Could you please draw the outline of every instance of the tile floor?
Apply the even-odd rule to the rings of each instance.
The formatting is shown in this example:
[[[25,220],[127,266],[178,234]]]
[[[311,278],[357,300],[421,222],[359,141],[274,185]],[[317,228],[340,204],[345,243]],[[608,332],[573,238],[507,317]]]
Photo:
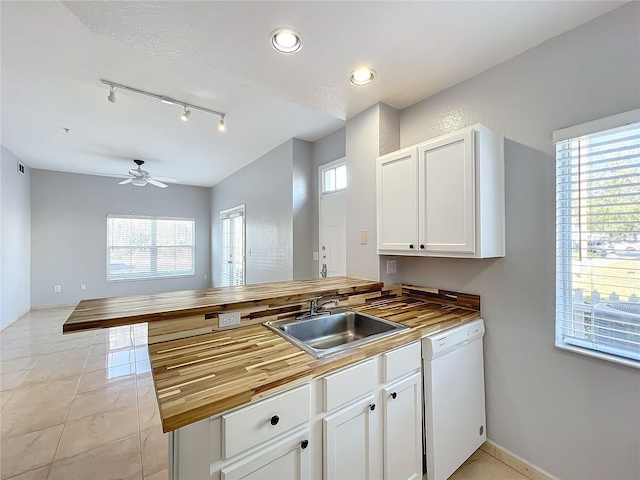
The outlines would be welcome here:
[[[60,327],[74,308],[55,308],[30,312],[5,329],[0,334],[0,478],[16,480],[69,480],[114,479],[159,480],[168,478],[167,465],[168,440],[161,428],[148,357],[146,324],[113,328],[100,331],[62,335]]]
[[[0,333],[0,480],[108,480],[112,479],[143,480],[164,480],[168,479],[167,462],[168,452],[167,435],[162,433],[148,357],[146,324],[113,328],[99,331],[62,335],[61,326],[74,308],[67,307],[31,311]],[[528,480],[523,476],[493,457],[479,450],[452,476],[453,480],[483,479]]]

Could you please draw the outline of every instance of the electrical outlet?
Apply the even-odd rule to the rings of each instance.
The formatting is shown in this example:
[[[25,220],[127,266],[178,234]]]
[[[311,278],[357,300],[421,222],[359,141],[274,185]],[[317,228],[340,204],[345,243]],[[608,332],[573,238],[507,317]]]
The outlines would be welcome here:
[[[208,275],[205,274],[203,277],[204,280],[207,280],[208,279]]]
[[[386,263],[386,273],[389,274],[395,274],[397,271],[397,267],[396,260],[387,260]]]
[[[240,325],[241,311],[236,311],[234,312],[220,313],[218,317],[219,321],[219,327],[225,327],[233,325]]]
[[[368,242],[368,231],[366,230],[361,230],[361,236],[360,243],[364,245],[366,245]]]
[[[61,291],[61,285],[54,285],[54,293],[60,293]]]
[[[81,284],[80,286],[80,290],[86,290],[86,284]]]
[[[319,255],[318,252],[313,252],[312,257],[313,260],[316,261],[319,259]]]

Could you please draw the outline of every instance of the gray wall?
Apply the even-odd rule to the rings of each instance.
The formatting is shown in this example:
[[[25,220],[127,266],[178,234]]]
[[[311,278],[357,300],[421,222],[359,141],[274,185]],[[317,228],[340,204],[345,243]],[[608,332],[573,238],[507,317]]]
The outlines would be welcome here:
[[[313,199],[314,190],[312,183],[312,144],[303,140],[293,139],[292,150],[292,192],[293,202],[292,206],[293,216],[293,279],[308,279],[313,277],[312,243]]]
[[[30,182],[31,170],[25,166],[25,176],[18,173],[17,166],[19,159],[2,145],[0,155],[1,159],[0,180],[0,256],[1,260],[0,269],[0,329],[10,324],[29,310],[31,305],[30,294],[30,273],[31,215]]]
[[[32,236],[31,263],[31,305],[36,306],[75,303],[82,299],[205,288],[211,283],[203,277],[210,274],[210,192],[208,188],[172,185],[165,189],[148,186],[144,188],[118,185],[118,179],[106,177],[65,173],[32,169],[31,175]],[[106,214],[135,214],[141,215],[185,217],[196,219],[196,275],[192,277],[116,282],[106,282]],[[61,285],[62,291],[54,294],[53,285]],[[86,290],[80,290],[80,284],[86,284]]]
[[[373,280],[380,280],[380,261],[377,254],[376,207],[376,157],[390,152],[399,148],[399,112],[388,105],[378,103],[347,121],[346,130],[346,149],[348,176],[347,203],[347,224],[346,241],[347,263],[346,268],[348,276]],[[361,230],[367,230],[368,244],[361,244]]]
[[[311,252],[319,252],[319,187],[318,168],[323,165],[339,159],[345,157],[346,153],[345,137],[346,133],[346,127],[344,127],[312,143],[312,162],[311,171],[312,199],[311,242]],[[319,278],[319,260],[312,260],[312,267],[311,278]]]
[[[555,169],[551,131],[640,107],[640,3],[634,2],[551,40],[473,78],[404,110],[401,115],[401,143],[403,147],[479,122],[505,135],[507,258],[488,260],[434,259],[405,258],[399,266],[403,282],[480,294],[487,328],[485,343],[487,415],[488,438],[562,479],[640,479],[640,371],[554,348],[555,255]]]
[[[246,284],[289,280],[293,279],[293,221],[292,212],[293,200],[292,167],[293,139],[290,139],[211,188],[212,240],[212,258],[214,287],[220,285],[220,249],[219,212],[242,204],[246,205]]]

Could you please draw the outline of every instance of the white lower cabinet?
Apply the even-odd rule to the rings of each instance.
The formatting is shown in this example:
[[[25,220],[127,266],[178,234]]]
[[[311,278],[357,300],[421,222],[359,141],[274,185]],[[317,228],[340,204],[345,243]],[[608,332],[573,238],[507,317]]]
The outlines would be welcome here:
[[[422,409],[421,394],[422,388],[421,375],[417,373],[383,389],[383,442],[384,480],[411,479],[422,479]]]
[[[170,435],[170,478],[174,480],[300,480],[304,479],[347,480],[385,479],[390,480],[413,480],[421,478],[422,454],[421,362],[420,344],[417,342],[374,357],[286,391],[178,429]]]
[[[323,419],[323,433],[324,441],[323,456],[324,478],[328,480],[357,479],[370,479],[372,468],[372,450],[373,434],[371,426],[371,415],[375,410],[375,398],[373,394],[364,399],[339,410]]]
[[[221,469],[220,480],[273,480],[277,479],[304,480],[310,480],[309,429],[304,430],[265,447],[259,451]]]

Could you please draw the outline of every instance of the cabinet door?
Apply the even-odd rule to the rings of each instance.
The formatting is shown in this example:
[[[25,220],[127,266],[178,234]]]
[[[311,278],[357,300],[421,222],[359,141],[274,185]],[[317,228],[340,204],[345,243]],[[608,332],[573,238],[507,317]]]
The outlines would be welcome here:
[[[417,153],[415,146],[378,158],[376,172],[377,214],[377,238],[379,251],[402,251],[407,252],[416,251],[418,236],[418,222]]]
[[[419,163],[419,250],[427,252],[451,252],[472,254],[476,252],[476,197],[474,131],[468,130],[463,132],[446,136],[442,139],[426,143],[418,147]]]
[[[417,373],[395,384],[389,386],[383,390],[384,422],[383,432],[384,464],[384,479],[395,480],[422,479],[422,429],[421,374]]]
[[[324,461],[324,480],[335,480],[356,479],[363,480],[371,478],[372,430],[371,421],[372,405],[375,409],[373,394],[361,401],[339,410],[335,413],[323,419],[324,447],[323,451]]]
[[[299,432],[273,444],[265,446],[257,452],[221,469],[221,480],[302,480],[310,480],[309,455],[309,429]]]

